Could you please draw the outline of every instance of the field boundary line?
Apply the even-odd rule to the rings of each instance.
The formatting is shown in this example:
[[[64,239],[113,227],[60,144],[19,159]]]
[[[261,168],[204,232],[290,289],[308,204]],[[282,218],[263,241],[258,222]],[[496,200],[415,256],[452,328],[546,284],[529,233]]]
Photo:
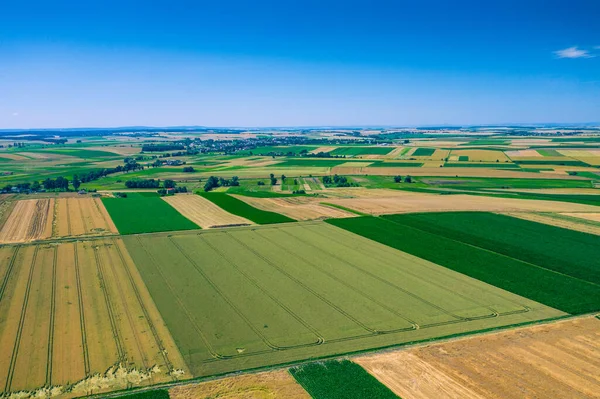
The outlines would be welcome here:
[[[458,292],[450,290],[440,284],[433,281],[427,280],[426,283],[437,287],[452,294],[460,297],[467,301],[488,309],[492,311],[495,315],[494,317],[503,316],[521,313],[526,313],[532,310],[528,306],[516,303],[511,300],[507,300],[495,292],[491,293],[493,295],[509,302],[511,302],[523,308],[523,310],[516,310],[508,312],[499,312],[492,307],[484,304],[482,305],[475,302],[470,298]],[[396,287],[396,285],[373,274],[365,270],[360,269],[352,265],[350,266],[364,272],[391,286]],[[351,250],[355,250],[352,247],[337,239],[329,236],[327,238],[338,243],[340,245]],[[411,271],[403,270],[402,273],[410,275],[417,280],[424,281],[420,276]],[[377,257],[381,263],[388,263],[379,256],[379,252],[376,251],[370,256]],[[478,289],[478,287],[469,281],[461,281],[462,284],[466,284],[473,288]],[[312,234],[317,234],[326,237],[321,232],[309,230]],[[459,319],[476,320],[480,318],[465,318],[457,316]],[[445,278],[449,277],[456,281],[458,280],[452,276],[444,276]],[[402,251],[389,247],[390,248],[400,252]],[[434,269],[428,267],[429,270],[435,271]],[[419,258],[427,262],[430,262],[425,259]],[[304,230],[309,228],[302,226]],[[479,317],[483,319],[488,317]],[[436,265],[440,267],[444,266]]]
[[[40,247],[36,246],[34,252],[30,265],[30,269],[28,277],[24,299],[21,311],[21,314],[14,345],[9,366],[9,369],[4,391],[8,393],[12,384],[16,363],[19,348],[27,311],[33,276],[39,248]]]
[[[107,215],[100,208],[99,201],[96,201],[96,198],[91,197],[93,203],[94,203],[97,210],[102,218],[103,221],[106,228],[105,232],[106,231],[110,232],[110,224],[106,218]]]
[[[203,241],[215,252],[237,271],[241,274],[256,287],[290,315],[304,326],[315,335],[318,339],[316,344],[322,344],[325,340],[321,333],[314,327],[309,323],[296,314],[284,304],[280,301],[274,296],[265,289],[258,284],[254,279],[237,267],[233,262],[226,258],[224,254],[210,243],[203,237],[199,236],[202,241]],[[232,236],[226,232],[224,232],[225,235]],[[294,346],[295,348],[299,346]]]
[[[569,275],[561,272],[545,268],[541,266],[516,258],[511,257],[507,255],[491,250],[469,243],[445,236],[445,235],[434,233],[411,226],[407,226],[390,220],[386,218],[385,219],[399,226],[413,228],[420,231],[442,237],[446,238],[455,242],[461,243],[475,248],[507,258],[513,260],[532,266],[536,268],[544,270],[548,272],[554,273],[565,277],[570,278],[599,287],[600,287],[600,284]]]
[[[270,342],[250,321],[233,303],[222,291],[206,274],[197,264],[172,238],[173,237],[168,237],[169,240],[181,253],[209,284],[217,293],[234,311],[263,342],[264,344],[273,349],[278,350],[286,347],[280,347]]]
[[[77,202],[77,206],[79,209],[79,213],[82,224],[84,230],[83,235],[87,235],[89,230],[90,233],[92,230],[88,228],[83,212],[83,208],[81,204],[82,203]],[[76,198],[75,201],[79,201]]]
[[[110,299],[104,276],[103,267],[99,258],[98,250],[96,247],[92,247],[98,272],[98,277],[100,281],[100,286],[103,292],[105,301],[107,308],[108,315],[111,328],[117,349],[119,361],[125,360],[125,354],[121,340],[119,335],[116,318],[114,314],[114,310]]]
[[[109,267],[109,272],[112,271],[113,276],[119,297],[121,299],[125,312],[128,321],[130,325],[136,346],[141,358],[142,363],[145,370],[148,370],[147,360],[144,352],[142,351],[138,334],[135,327],[125,296],[122,289],[120,280],[116,274],[115,266],[110,260],[109,256],[105,255],[106,260],[108,261]],[[104,252],[108,252],[107,246],[103,246]],[[99,255],[102,262],[102,259],[100,253]],[[105,287],[108,292],[108,288],[106,285]]]
[[[136,285],[128,265],[125,260],[119,245],[114,238],[112,240],[120,259],[123,266],[126,271],[128,278],[145,317],[148,323],[150,329],[153,335],[155,341],[158,347],[162,357],[169,371],[173,371],[174,367],[168,357],[166,350],[150,316],[142,299],[137,286]],[[172,376],[171,376],[172,380],[177,380]]]
[[[301,281],[296,278],[253,249],[235,237],[232,236],[239,244],[246,248],[272,267],[273,267],[300,286],[328,305],[339,313],[370,333],[363,336],[370,336],[377,333],[377,332],[364,324],[359,320],[345,311],[329,300],[324,297]]]
[[[72,231],[71,224],[70,210],[69,203],[69,198],[65,198],[65,204],[67,212],[67,233],[70,237],[72,235],[71,232]]]
[[[88,349],[87,342],[87,337],[85,320],[84,309],[84,303],[82,290],[81,285],[80,269],[78,253],[77,246],[77,242],[73,243],[74,253],[74,262],[76,278],[76,282],[78,297],[79,314],[80,322],[80,330],[82,342],[82,346],[84,362],[84,367],[85,377],[89,376],[90,372],[90,362]]]
[[[56,293],[57,270],[58,252],[58,247],[54,246],[54,251],[52,269],[52,276],[51,299],[50,316],[48,336],[47,362],[46,373],[46,385],[51,386],[53,366],[53,352],[55,327]]]
[[[6,273],[3,279],[2,284],[0,287],[0,302],[3,298],[3,296],[9,280],[12,273],[17,256],[18,253],[21,247],[20,245],[17,245],[9,262]]]
[[[205,345],[212,356],[216,359],[224,359],[231,358],[230,356],[222,355],[217,352],[212,346],[210,342],[206,337],[204,333],[194,320],[190,312],[181,300],[165,276],[163,272],[158,265],[158,263],[144,245],[139,235],[138,234],[135,238],[142,249],[155,266],[157,270],[170,292],[186,315],[188,319],[194,328],[199,334],[201,339]]]

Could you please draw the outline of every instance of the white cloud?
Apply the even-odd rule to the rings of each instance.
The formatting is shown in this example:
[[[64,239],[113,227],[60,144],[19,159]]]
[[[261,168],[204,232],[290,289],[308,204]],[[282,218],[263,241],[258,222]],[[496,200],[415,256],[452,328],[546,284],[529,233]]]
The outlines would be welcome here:
[[[579,49],[577,46],[573,46],[575,47],[571,47],[564,49],[556,51],[553,53],[559,58],[589,58],[593,57],[588,50]]]
[[[15,117],[19,115],[19,113],[18,112],[14,112],[12,115],[12,116],[16,116]]]

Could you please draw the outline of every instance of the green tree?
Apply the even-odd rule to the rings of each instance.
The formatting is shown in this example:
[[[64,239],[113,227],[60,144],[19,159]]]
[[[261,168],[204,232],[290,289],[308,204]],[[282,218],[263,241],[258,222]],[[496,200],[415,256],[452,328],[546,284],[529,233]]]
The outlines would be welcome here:
[[[401,183],[402,181],[402,177],[398,175],[396,176],[394,176],[394,182],[397,183]]]
[[[72,184],[75,190],[78,190],[81,184],[81,181],[79,179],[77,174],[76,173],[73,177]]]
[[[164,182],[164,188],[174,188],[176,185],[176,183],[172,180],[166,179]]]

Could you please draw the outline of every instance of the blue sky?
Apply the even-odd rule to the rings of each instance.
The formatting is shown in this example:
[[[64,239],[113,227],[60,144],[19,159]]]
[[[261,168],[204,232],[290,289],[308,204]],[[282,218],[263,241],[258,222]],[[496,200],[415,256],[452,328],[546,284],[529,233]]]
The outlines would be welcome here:
[[[4,2],[0,16],[0,128],[61,127],[140,125],[275,126],[313,125],[409,125],[600,121],[600,2],[594,0],[448,1],[330,1],[326,0],[232,1],[33,1]]]

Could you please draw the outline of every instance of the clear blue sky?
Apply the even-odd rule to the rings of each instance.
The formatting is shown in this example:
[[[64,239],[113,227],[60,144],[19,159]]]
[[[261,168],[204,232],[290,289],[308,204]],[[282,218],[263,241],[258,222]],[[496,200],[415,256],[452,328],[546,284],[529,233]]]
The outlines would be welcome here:
[[[471,124],[522,122],[583,122],[600,121],[600,2],[595,0],[409,1],[247,0],[171,1],[31,1],[3,1],[0,13],[0,128],[148,125],[156,126],[177,125],[239,126]]]

